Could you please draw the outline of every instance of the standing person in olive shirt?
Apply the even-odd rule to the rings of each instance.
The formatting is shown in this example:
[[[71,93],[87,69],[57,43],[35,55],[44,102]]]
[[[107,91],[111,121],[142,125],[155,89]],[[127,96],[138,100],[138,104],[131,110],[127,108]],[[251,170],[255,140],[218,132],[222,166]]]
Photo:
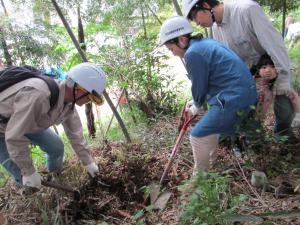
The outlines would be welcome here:
[[[274,84],[273,93],[275,97],[274,108],[276,119],[274,133],[280,135],[292,135],[291,124],[295,115],[293,106],[288,96],[292,90],[291,83],[291,64],[282,36],[273,26],[271,22],[265,14],[260,6],[256,1],[246,0],[235,0],[220,2],[216,0],[183,0],[183,6],[186,17],[190,20],[203,27],[212,27],[213,35],[215,39],[222,42],[237,53],[247,64],[253,74],[256,72],[255,67],[261,56],[267,53],[271,58],[279,75]]]

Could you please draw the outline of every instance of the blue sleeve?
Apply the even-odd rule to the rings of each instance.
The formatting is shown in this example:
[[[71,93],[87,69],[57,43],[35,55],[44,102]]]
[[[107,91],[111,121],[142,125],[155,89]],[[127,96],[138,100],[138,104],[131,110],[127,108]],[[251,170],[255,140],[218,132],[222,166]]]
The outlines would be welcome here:
[[[188,73],[192,83],[192,87],[191,87],[193,99],[195,104],[199,107],[201,106],[206,99],[207,91],[208,91],[209,71],[209,65],[206,59],[201,55],[194,52],[187,52],[187,54],[185,54],[185,58],[187,70]]]

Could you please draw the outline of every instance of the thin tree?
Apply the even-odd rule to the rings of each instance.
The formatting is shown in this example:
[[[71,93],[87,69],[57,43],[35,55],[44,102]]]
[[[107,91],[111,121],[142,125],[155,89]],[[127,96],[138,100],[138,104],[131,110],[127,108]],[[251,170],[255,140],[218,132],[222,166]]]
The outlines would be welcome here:
[[[183,14],[181,10],[177,0],[172,0],[173,4],[174,7],[177,14],[177,15],[182,16],[183,16]]]
[[[85,112],[87,120],[87,126],[89,134],[89,135],[91,138],[95,138],[96,134],[95,123],[94,121],[93,106],[91,102],[85,104]],[[86,50],[85,37],[84,32],[81,15],[80,9],[80,5],[79,3],[77,8],[78,16],[78,37],[81,49],[85,52]]]
[[[88,60],[85,54],[81,48],[80,47],[79,43],[75,37],[75,36],[72,31],[62,12],[60,8],[55,0],[51,0],[51,1],[55,8],[67,31],[75,46],[82,59],[84,62],[88,62]],[[106,90],[104,90],[103,95],[105,98],[117,119],[124,135],[128,143],[129,142],[130,144],[131,140],[128,131],[123,121],[110,98]]]
[[[2,27],[0,27],[0,40],[4,54],[4,58],[5,58],[7,66],[11,66],[13,64],[11,55],[10,54],[8,50],[8,46],[5,38],[5,29]],[[1,0],[1,4],[4,12],[6,16],[7,18],[8,16],[8,14],[4,3],[3,0]]]
[[[283,0],[282,11],[282,35],[284,38],[285,34],[285,26],[286,12],[287,11],[286,6],[286,0]]]

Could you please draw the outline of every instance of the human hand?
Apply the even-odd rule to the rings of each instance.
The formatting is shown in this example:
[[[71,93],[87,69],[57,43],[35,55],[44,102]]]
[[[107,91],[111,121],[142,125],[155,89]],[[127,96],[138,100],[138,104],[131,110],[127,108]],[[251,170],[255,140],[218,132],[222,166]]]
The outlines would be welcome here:
[[[94,177],[98,175],[99,173],[99,169],[97,165],[93,162],[93,163],[88,164],[90,165],[85,166],[88,172],[91,176],[92,177]]]
[[[192,100],[188,102],[187,103],[185,109],[186,112],[188,112],[188,117],[190,118],[194,116],[199,114],[200,112],[200,108],[195,105],[193,100]]]
[[[289,94],[292,90],[291,84],[290,81],[289,76],[284,77],[282,76],[278,76],[274,84],[273,91],[274,95],[289,95]]]
[[[35,172],[32,175],[28,176],[23,176],[22,178],[22,182],[24,186],[32,187],[40,189],[41,187],[41,180],[42,178],[39,173]]]

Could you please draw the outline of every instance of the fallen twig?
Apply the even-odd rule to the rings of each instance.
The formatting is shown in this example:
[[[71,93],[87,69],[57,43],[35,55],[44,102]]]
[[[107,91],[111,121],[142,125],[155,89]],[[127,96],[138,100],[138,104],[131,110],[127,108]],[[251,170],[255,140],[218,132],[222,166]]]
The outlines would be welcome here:
[[[249,182],[245,174],[243,169],[240,164],[238,160],[234,157],[234,159],[238,166],[242,174],[242,176],[245,181],[254,195],[256,196],[259,201],[264,207],[268,207],[268,206],[257,192],[252,186]]]
[[[130,214],[122,210],[118,210],[118,208],[115,212],[119,215],[126,218],[130,218],[132,216]]]

